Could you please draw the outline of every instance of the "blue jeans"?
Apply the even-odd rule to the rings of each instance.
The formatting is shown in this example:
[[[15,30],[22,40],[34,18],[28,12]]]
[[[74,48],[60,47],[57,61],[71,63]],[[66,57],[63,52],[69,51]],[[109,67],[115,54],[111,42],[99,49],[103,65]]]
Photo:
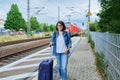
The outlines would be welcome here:
[[[60,77],[62,80],[67,80],[67,67],[68,59],[68,55],[63,53],[57,53],[56,56],[58,64]]]

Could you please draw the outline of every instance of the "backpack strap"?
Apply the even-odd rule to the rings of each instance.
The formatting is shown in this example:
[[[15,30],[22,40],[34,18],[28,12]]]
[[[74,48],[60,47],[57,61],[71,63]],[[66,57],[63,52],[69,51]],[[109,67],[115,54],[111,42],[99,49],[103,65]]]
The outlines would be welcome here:
[[[68,37],[68,33],[69,32],[65,31],[64,32],[67,38],[67,42],[69,42]]]
[[[54,39],[56,39],[56,31],[52,34],[54,35]]]

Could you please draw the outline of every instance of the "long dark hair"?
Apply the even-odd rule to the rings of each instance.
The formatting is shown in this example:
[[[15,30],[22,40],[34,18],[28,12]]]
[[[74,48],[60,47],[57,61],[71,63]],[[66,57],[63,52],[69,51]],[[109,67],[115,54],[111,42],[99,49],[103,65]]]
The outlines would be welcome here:
[[[63,31],[67,28],[66,27],[63,21],[58,21],[56,25],[56,29],[58,32],[58,27],[57,29],[58,24],[61,24],[63,27],[62,31]]]

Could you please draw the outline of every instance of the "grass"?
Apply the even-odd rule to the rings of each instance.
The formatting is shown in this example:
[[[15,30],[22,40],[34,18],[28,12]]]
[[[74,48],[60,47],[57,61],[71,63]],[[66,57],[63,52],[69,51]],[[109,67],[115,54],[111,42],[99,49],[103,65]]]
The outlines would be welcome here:
[[[17,35],[13,36],[7,35],[1,35],[0,38],[0,42],[7,42],[11,41],[22,40],[27,39],[27,35]],[[34,34],[30,37],[33,38],[39,38],[51,36],[49,33],[43,33],[41,34]]]
[[[102,53],[96,53],[96,65],[98,69],[104,80],[107,80],[107,67],[106,63],[104,59],[104,54]]]
[[[92,44],[91,45],[91,48],[94,49],[95,45],[94,46],[94,41],[93,41],[91,36],[89,36],[88,43]]]
[[[0,36],[0,42],[4,42],[13,41],[20,40],[27,39],[27,36],[25,35],[21,35],[11,36],[7,35],[4,35]]]

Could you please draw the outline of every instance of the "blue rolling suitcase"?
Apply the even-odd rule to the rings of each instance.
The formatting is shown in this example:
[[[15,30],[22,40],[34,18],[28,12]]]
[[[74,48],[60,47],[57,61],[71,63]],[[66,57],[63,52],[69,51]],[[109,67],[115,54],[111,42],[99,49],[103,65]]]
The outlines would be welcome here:
[[[53,80],[53,59],[46,59],[48,60],[44,60],[40,63],[39,68],[38,76],[38,80]]]

